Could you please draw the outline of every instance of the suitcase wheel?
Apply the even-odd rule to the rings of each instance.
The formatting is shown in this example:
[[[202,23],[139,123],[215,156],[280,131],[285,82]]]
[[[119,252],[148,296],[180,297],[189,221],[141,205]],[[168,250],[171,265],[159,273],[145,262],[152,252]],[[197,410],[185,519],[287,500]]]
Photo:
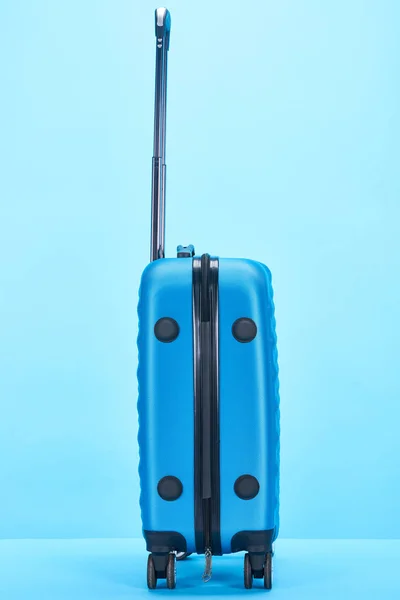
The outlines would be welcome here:
[[[157,576],[153,558],[151,553],[148,557],[147,568],[147,584],[149,589],[155,589],[157,585]]]
[[[266,556],[266,559],[264,567],[264,588],[269,590],[272,589],[272,552],[268,552]]]
[[[244,585],[246,589],[251,589],[253,584],[253,574],[250,560],[250,556],[247,552],[244,557]]]
[[[251,589],[253,585],[253,579],[255,578],[264,580],[264,588],[269,590],[272,589],[272,552],[270,552],[265,555],[265,560],[263,564],[263,555],[253,554],[251,558],[250,553],[246,553],[244,557],[244,587],[247,589]]]
[[[147,587],[152,590],[156,588],[158,579],[166,579],[167,587],[169,589],[174,589],[176,586],[176,556],[173,552],[169,554],[157,555],[154,558],[153,554],[148,555],[147,570]]]
[[[166,571],[167,588],[170,589],[174,589],[176,586],[176,557],[175,553],[171,553],[169,556]]]

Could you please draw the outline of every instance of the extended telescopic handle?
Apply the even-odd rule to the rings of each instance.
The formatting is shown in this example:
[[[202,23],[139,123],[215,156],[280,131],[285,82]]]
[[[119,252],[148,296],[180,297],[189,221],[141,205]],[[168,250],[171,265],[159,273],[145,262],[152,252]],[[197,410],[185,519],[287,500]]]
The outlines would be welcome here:
[[[154,141],[152,165],[152,205],[151,228],[151,261],[164,257],[165,253],[165,194],[166,172],[165,156],[166,144],[166,106],[167,84],[167,62],[171,23],[170,12],[165,8],[158,8],[155,13],[156,57],[154,123]]]

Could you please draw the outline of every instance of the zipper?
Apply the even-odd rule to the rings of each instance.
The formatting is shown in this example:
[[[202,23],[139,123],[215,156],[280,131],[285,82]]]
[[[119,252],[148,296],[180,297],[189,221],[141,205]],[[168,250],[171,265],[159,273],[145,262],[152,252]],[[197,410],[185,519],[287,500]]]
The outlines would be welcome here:
[[[218,315],[218,261],[206,254],[200,258],[193,258],[193,316],[194,350],[195,411],[195,519],[196,551],[200,554],[205,554],[206,566],[203,578],[206,582],[211,576],[211,556],[221,554],[220,527],[219,425],[219,380]]]
[[[211,548],[206,548],[205,553],[205,569],[202,578],[205,583],[206,583],[211,580],[212,574],[212,552]]]

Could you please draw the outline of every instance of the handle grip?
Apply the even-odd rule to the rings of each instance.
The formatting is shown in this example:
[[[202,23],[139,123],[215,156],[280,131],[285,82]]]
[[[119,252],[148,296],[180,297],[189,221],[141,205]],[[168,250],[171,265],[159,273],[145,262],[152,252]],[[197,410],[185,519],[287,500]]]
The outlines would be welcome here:
[[[166,8],[162,7],[155,10],[155,34],[158,39],[162,39],[165,38],[166,49],[169,50],[169,41],[171,25],[171,18],[170,13]]]

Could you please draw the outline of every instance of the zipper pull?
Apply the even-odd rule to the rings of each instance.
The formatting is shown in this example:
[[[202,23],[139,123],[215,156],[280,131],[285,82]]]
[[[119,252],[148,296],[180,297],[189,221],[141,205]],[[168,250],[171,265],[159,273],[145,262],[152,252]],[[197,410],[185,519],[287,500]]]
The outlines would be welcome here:
[[[209,547],[205,549],[205,569],[202,577],[203,581],[203,582],[207,583],[211,579],[212,575],[212,554],[211,547],[210,549]]]

